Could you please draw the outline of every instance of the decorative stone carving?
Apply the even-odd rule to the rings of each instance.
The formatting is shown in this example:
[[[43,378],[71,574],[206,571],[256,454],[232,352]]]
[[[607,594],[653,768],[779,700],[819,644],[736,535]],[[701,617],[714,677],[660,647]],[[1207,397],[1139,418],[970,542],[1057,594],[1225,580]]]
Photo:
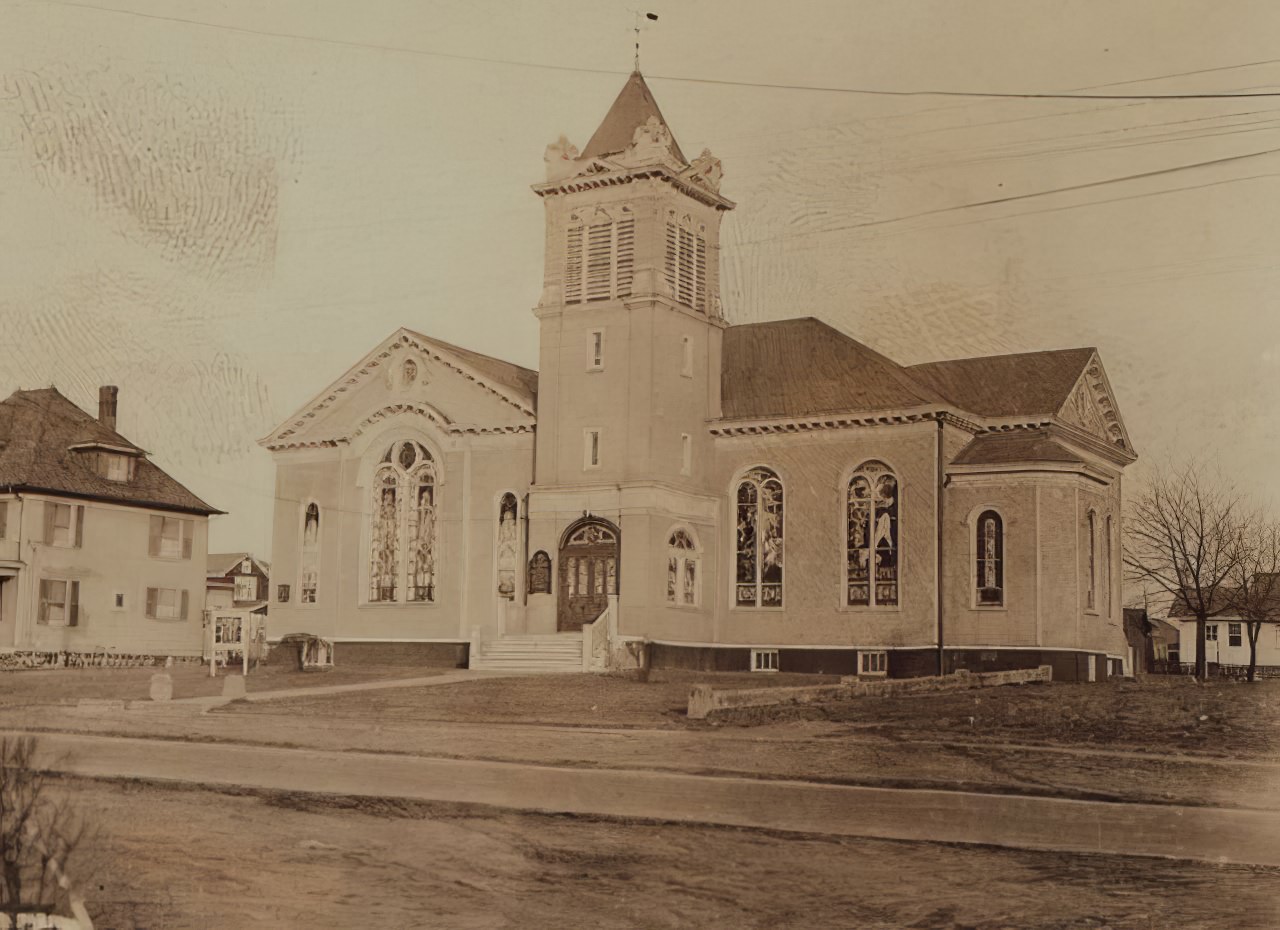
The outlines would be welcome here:
[[[650,116],[644,125],[637,128],[626,154],[626,162],[635,165],[656,162],[674,164],[672,145],[672,137],[669,129],[656,117]]]
[[[578,148],[568,141],[567,136],[561,135],[557,141],[547,146],[544,153],[547,181],[554,181],[567,178],[575,174],[575,162],[579,154]]]
[[[704,148],[701,154],[695,158],[690,166],[683,174],[688,179],[714,192],[718,192],[723,174],[721,161],[712,154],[709,149]]]

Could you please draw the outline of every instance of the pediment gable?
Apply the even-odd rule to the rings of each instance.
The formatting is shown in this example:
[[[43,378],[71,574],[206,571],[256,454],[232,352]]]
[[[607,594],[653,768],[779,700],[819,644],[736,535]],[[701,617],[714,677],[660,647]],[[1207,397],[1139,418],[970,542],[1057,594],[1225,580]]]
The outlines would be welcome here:
[[[1118,447],[1132,454],[1132,447],[1112,391],[1108,382],[1099,357],[1095,351],[1057,413],[1058,418],[1113,446]]]
[[[374,424],[389,417],[406,416],[419,417],[444,434],[514,433],[532,431],[535,419],[534,373],[403,329],[396,332],[259,442],[270,449],[337,446],[349,442]]]

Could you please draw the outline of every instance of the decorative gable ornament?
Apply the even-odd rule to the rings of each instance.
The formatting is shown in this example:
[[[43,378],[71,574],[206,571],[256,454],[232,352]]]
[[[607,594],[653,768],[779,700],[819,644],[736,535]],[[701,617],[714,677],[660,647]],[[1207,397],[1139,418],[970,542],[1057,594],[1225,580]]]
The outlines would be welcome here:
[[[562,180],[574,176],[578,171],[576,163],[579,156],[579,149],[570,142],[565,135],[561,135],[557,141],[547,146],[544,153],[544,160],[546,167],[546,177],[548,181]]]
[[[712,154],[709,149],[705,149],[680,176],[718,194],[723,173],[721,161]]]
[[[643,125],[636,128],[632,142],[628,147],[621,161],[631,166],[655,163],[665,164],[678,171],[683,165],[675,155],[673,148],[673,137],[668,127],[655,116],[650,116]]]

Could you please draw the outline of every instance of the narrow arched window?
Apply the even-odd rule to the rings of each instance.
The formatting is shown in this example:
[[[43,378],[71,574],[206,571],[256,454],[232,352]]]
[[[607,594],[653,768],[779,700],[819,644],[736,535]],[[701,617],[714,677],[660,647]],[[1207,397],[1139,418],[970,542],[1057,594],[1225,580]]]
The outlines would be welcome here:
[[[783,595],[783,548],[784,514],[783,486],[776,473],[767,468],[758,467],[750,470],[740,481],[736,490],[736,552],[735,605],[741,607],[781,607]]]
[[[676,529],[668,539],[668,564],[666,594],[666,599],[669,604],[684,606],[695,606],[699,603],[700,567],[700,552],[691,534],[683,529]]]
[[[900,565],[898,483],[892,471],[881,461],[867,461],[854,472],[847,489],[846,602],[849,606],[896,606],[899,601],[899,569]]]
[[[320,539],[320,507],[314,502],[309,502],[304,509],[301,551],[300,556],[299,602],[305,604],[317,603],[318,589]]]
[[[1086,605],[1088,609],[1096,609],[1097,565],[1097,535],[1096,516],[1094,512],[1090,511],[1087,518],[1088,546],[1088,569],[1086,599]]]
[[[1112,515],[1107,515],[1105,522],[1104,559],[1105,610],[1108,616],[1112,614],[1113,581],[1113,526]]]
[[[519,551],[518,514],[518,502],[514,493],[504,493],[500,499],[497,532],[497,593],[502,597],[513,600],[516,595],[516,573]]]
[[[370,582],[369,599],[373,602],[430,602],[435,600],[436,570],[436,473],[434,461],[427,449],[417,442],[402,441],[389,448],[375,472],[370,514],[371,524]]]
[[[1000,515],[991,509],[981,513],[976,524],[977,541],[976,552],[976,601],[979,606],[1003,606],[1003,527]]]

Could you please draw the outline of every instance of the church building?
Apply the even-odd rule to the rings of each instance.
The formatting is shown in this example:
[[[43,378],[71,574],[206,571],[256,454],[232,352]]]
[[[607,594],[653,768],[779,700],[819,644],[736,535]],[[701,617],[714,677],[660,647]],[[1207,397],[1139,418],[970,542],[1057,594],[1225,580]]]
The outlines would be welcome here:
[[[601,669],[634,666],[906,676],[1053,665],[1055,680],[1096,680],[1129,667],[1122,621],[1120,519],[1122,472],[1135,456],[1097,351],[1082,348],[901,365],[813,317],[733,326],[720,299],[719,224],[734,204],[720,192],[721,164],[708,150],[689,160],[675,140],[642,76],[636,71],[582,151],[562,139],[546,149],[546,179],[532,188],[545,206],[546,245],[537,372],[405,328],[392,333],[262,441],[277,463],[270,637],[305,631],[334,641],[335,654],[487,668]]]

